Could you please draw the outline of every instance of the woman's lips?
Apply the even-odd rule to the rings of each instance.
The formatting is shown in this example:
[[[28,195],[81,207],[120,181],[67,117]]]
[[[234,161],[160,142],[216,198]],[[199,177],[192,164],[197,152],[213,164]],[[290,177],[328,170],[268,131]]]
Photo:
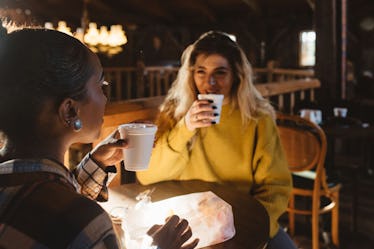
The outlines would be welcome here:
[[[206,89],[205,94],[219,94],[219,90],[207,90]]]

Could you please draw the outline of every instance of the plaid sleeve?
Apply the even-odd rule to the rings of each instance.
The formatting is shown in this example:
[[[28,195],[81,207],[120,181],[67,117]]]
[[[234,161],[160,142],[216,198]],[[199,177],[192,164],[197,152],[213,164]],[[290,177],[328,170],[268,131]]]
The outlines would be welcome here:
[[[112,180],[116,174],[116,168],[113,166],[108,166],[104,171],[91,157],[88,153],[79,164],[75,171],[75,175],[77,180],[81,187],[81,194],[82,194],[93,200],[102,201],[108,201],[108,191],[107,187]]]

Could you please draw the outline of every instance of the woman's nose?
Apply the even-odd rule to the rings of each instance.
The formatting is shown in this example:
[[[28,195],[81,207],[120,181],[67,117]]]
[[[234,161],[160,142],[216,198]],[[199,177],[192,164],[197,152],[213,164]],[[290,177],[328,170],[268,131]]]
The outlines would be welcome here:
[[[208,83],[210,84],[208,85],[215,85],[216,83],[216,82],[213,76],[212,75],[209,79]]]

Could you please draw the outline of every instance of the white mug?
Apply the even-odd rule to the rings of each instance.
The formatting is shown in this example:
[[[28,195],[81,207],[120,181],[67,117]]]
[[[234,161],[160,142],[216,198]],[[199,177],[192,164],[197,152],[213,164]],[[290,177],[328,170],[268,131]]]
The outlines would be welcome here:
[[[335,118],[336,117],[346,117],[347,115],[348,109],[343,107],[335,107],[333,110]]]
[[[319,124],[323,123],[322,122],[322,112],[321,110],[313,109],[303,109],[301,110],[300,111],[300,116],[309,120],[314,123]]]
[[[155,134],[157,130],[157,126],[152,124],[142,123],[130,123],[128,124],[124,124],[119,126],[119,131],[122,139],[124,138],[128,139],[128,148],[123,149],[125,169],[131,171],[137,171],[144,170],[148,169],[148,166],[154,142]]]

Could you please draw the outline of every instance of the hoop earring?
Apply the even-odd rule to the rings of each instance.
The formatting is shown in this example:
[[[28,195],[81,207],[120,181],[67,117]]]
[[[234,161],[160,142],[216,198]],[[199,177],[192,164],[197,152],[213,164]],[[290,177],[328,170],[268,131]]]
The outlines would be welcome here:
[[[83,126],[81,121],[80,119],[76,119],[73,123],[73,128],[75,132],[79,132],[82,128],[82,126]]]

